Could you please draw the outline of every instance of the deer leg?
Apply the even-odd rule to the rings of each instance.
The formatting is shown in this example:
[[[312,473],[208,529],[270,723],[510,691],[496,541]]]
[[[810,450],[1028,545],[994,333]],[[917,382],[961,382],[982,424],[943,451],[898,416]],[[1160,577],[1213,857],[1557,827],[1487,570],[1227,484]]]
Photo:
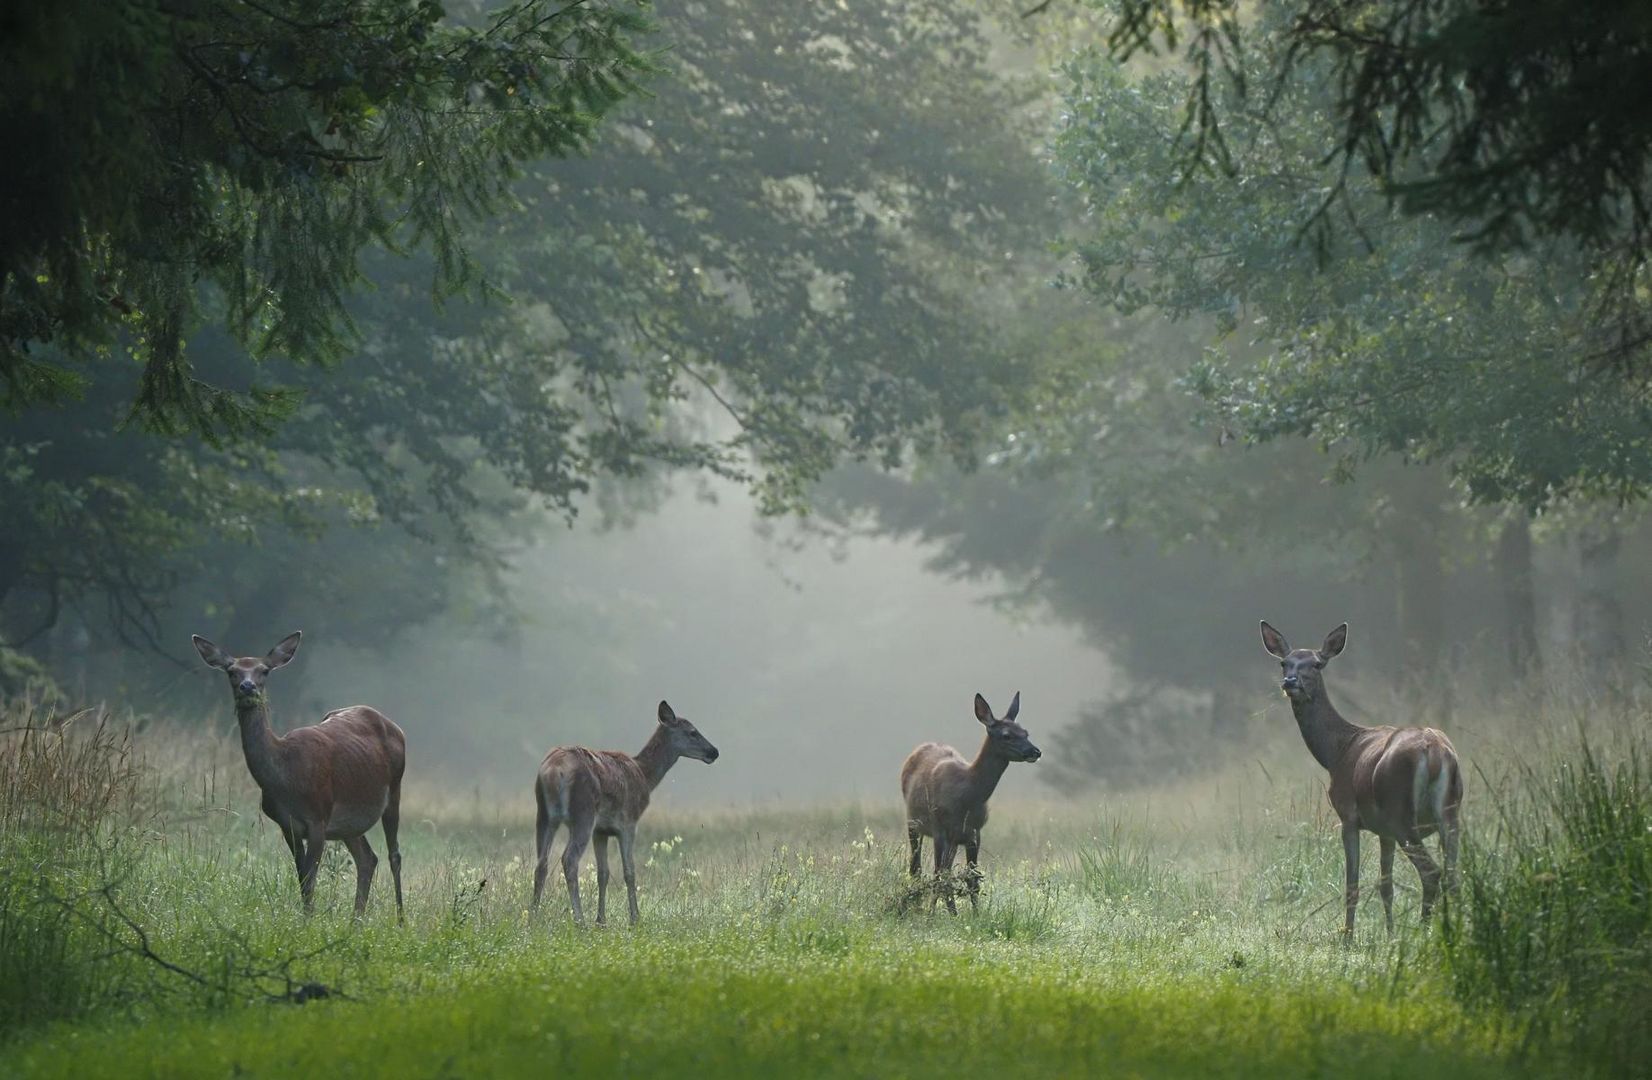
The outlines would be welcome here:
[[[935,842],[936,862],[935,874],[937,891],[944,889],[945,903],[950,914],[956,915],[957,911],[950,875],[956,854],[956,844],[948,837],[944,842],[938,835]]]
[[[569,822],[568,839],[561,860],[566,884],[569,892],[573,916],[576,923],[584,923],[583,914],[580,900],[578,874],[580,860],[593,834],[594,819],[583,822]]]
[[[608,836],[604,834],[595,834],[593,849],[597,872],[598,892],[598,906],[595,922],[599,925],[604,925],[606,921],[605,908],[605,899],[610,873],[608,858]]]
[[[638,903],[634,854],[635,835],[634,828],[620,832],[618,836],[622,866],[622,872],[628,895],[629,915],[630,925],[635,926],[639,920],[640,914]]]
[[[404,923],[402,875],[402,860],[398,842],[399,820],[399,791],[400,785],[398,780],[389,790],[387,803],[381,821],[387,849],[387,855],[394,883],[398,925]]]
[[[369,843],[365,834],[344,841],[354,860],[357,872],[357,890],[355,902],[355,913],[359,917],[365,910],[378,860]]]
[[[541,902],[544,885],[548,870],[549,854],[555,834],[560,822],[551,818],[549,811],[544,801],[536,792],[537,815],[536,826],[536,843],[537,859],[534,879],[532,907],[537,910]]]
[[[1423,892],[1421,916],[1425,923],[1429,920],[1439,889],[1440,870],[1423,846],[1419,835],[1413,833],[1401,844],[1402,848],[1419,873]]]
[[[907,829],[910,851],[910,864],[909,869],[911,877],[919,877],[921,873],[921,857],[922,835],[916,825],[909,821]]]
[[[978,899],[980,876],[978,865],[980,842],[979,828],[968,830],[965,841],[966,869],[968,895],[973,910],[978,910]]]
[[[300,883],[303,906],[306,913],[313,911],[313,893],[318,870],[326,843],[325,826],[312,824],[308,829],[308,836],[303,863],[300,872]]]
[[[1342,831],[1343,844],[1345,852],[1345,925],[1344,932],[1351,937],[1354,928],[1359,889],[1359,868],[1360,838],[1358,825],[1344,823]]]
[[[1383,905],[1387,930],[1392,933],[1394,925],[1392,912],[1393,892],[1393,881],[1392,874],[1396,845],[1393,839],[1386,837],[1379,837],[1381,854],[1379,889]]]

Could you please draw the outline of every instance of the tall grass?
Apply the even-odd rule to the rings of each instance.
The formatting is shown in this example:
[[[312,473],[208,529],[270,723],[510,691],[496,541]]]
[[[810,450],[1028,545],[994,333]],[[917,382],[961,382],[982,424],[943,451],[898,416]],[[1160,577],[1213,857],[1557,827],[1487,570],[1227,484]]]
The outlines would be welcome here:
[[[142,782],[129,742],[99,709],[66,715],[23,701],[0,713],[0,1033],[22,1025],[79,1015],[117,997],[123,979],[114,966],[96,963],[100,935],[83,917],[79,900],[118,874],[128,858],[127,832],[142,816]]]
[[[1504,1011],[1525,1025],[1534,1041],[1568,1049],[1578,1061],[1610,1074],[1642,1074],[1652,1056],[1652,781],[1644,737],[1632,736],[1608,758],[1581,733],[1574,749],[1554,761],[1519,765],[1498,791],[1495,806],[1481,810],[1482,830],[1466,845],[1460,906],[1448,914],[1441,945],[1454,990],[1467,1004]]]

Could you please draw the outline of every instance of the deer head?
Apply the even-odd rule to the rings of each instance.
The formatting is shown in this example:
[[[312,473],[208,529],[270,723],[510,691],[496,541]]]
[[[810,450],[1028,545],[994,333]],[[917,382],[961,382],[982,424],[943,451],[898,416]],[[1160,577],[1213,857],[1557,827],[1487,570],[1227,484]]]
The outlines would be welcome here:
[[[1019,692],[1017,691],[1003,719],[995,718],[989,705],[983,696],[977,692],[974,699],[975,716],[986,728],[993,746],[1009,760],[1019,762],[1036,762],[1041,756],[1041,751],[1030,740],[1027,730],[1016,722],[1019,711]]]
[[[207,665],[223,671],[228,675],[233,695],[237,702],[255,703],[261,698],[265,682],[270,672],[292,661],[300,644],[301,632],[295,632],[285,638],[264,657],[235,657],[214,643],[198,635],[192,635],[192,641],[198,653]]]
[[[658,720],[662,728],[668,733],[669,747],[676,756],[692,758],[709,764],[717,760],[720,752],[687,719],[676,715],[667,702],[662,700],[659,705]]]
[[[1282,634],[1265,621],[1261,621],[1260,626],[1264,647],[1269,654],[1280,660],[1283,674],[1281,689],[1292,701],[1306,701],[1318,697],[1323,685],[1322,672],[1327,663],[1342,652],[1346,644],[1348,629],[1347,623],[1341,624],[1328,634],[1320,649],[1291,649]]]

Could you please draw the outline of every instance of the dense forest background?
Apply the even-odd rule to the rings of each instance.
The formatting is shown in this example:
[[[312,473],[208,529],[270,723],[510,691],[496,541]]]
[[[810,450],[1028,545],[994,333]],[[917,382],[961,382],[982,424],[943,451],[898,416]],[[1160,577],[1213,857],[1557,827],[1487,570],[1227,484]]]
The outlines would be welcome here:
[[[301,627],[307,649],[275,696],[288,724],[357,699],[385,706],[441,769],[507,778],[556,741],[639,744],[660,696],[750,755],[705,794],[771,793],[773,762],[800,755],[819,762],[810,794],[881,792],[916,737],[969,741],[968,695],[1026,693],[1029,723],[1050,738],[1040,776],[1063,792],[1196,771],[1282,721],[1254,625],[1264,616],[1305,644],[1350,621],[1348,705],[1357,716],[1471,725],[1551,693],[1620,698],[1644,691],[1652,536],[1641,511],[1652,467],[1646,384],[1646,126],[1623,87],[1648,68],[1629,6],[1592,22],[1560,13],[1521,35],[1444,5],[1371,5],[1357,34],[1336,5],[1302,2],[1242,22],[1220,5],[1049,3],[1030,15],[995,2],[582,4],[203,3],[179,10],[85,2],[16,5],[0,46],[0,134],[27,153],[0,180],[0,688],[230,722],[219,679],[190,656],[191,632],[250,653]],[[1395,53],[1373,73],[1370,36],[1498,46]],[[1557,133],[1543,119],[1581,96],[1597,123]]]

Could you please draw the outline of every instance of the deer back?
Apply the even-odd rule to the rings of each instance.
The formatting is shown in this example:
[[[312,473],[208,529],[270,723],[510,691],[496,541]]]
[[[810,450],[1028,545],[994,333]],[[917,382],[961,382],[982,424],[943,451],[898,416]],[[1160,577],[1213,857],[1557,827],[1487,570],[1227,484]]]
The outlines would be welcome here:
[[[583,747],[555,747],[545,757],[540,767],[537,784],[541,800],[547,809],[562,819],[583,820],[588,816],[595,817],[599,825],[627,825],[636,823],[649,804],[651,789],[641,768],[632,756],[618,751],[596,751]]]
[[[1337,769],[1332,770],[1330,796],[1336,810],[1346,819],[1351,811],[1361,826],[1381,836],[1404,841],[1415,832],[1426,835],[1441,825],[1447,807],[1461,802],[1462,788],[1461,774],[1454,748],[1445,734],[1431,727],[1381,727],[1362,729]]]

